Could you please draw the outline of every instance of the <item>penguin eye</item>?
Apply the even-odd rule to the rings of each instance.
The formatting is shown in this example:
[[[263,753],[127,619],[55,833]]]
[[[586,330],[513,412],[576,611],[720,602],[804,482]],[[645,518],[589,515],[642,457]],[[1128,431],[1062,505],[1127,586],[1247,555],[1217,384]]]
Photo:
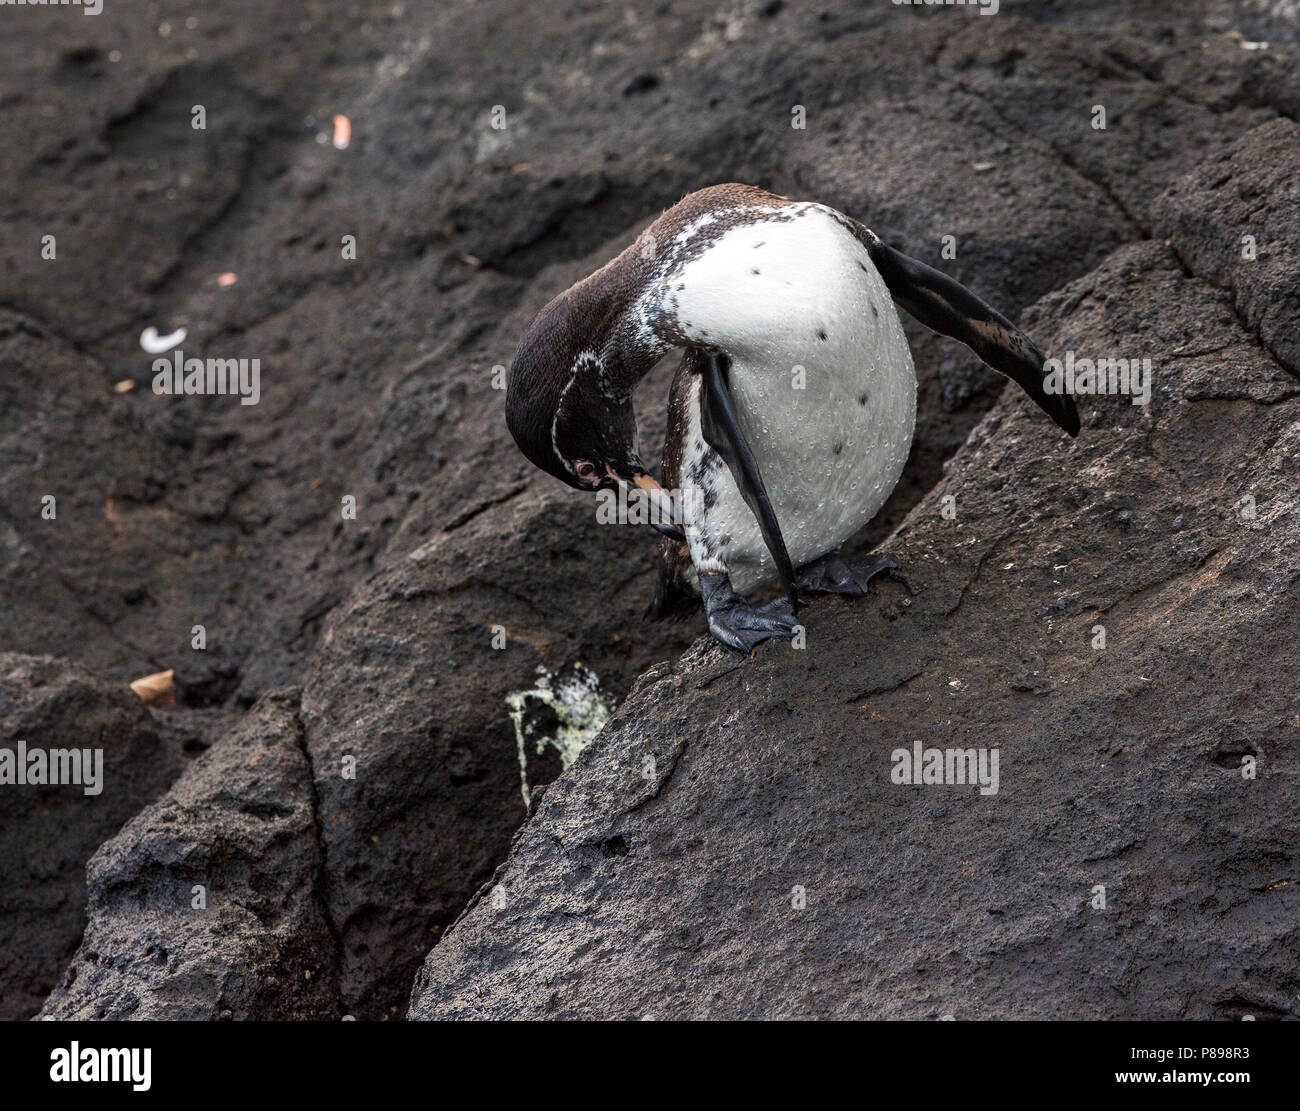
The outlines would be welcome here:
[[[586,460],[575,460],[574,465],[574,470],[578,477],[587,480],[593,479],[597,473],[597,469],[594,464]]]

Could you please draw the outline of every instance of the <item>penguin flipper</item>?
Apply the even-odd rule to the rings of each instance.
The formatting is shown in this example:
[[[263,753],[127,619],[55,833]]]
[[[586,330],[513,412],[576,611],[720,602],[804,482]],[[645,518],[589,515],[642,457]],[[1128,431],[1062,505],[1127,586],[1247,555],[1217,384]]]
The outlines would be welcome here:
[[[742,433],[731,396],[728,380],[730,361],[726,356],[715,352],[704,352],[702,374],[704,388],[701,393],[701,429],[705,440],[725,461],[744,499],[754,513],[765,543],[774,561],[784,589],[795,613],[799,605],[794,571],[780,527],[753,454]]]
[[[1033,401],[1073,438],[1080,432],[1080,419],[1073,399],[1064,393],[1048,393],[1044,387],[1044,357],[1028,337],[1007,318],[949,276],[888,246],[864,227],[860,236],[895,302],[929,329],[960,341],[973,350],[986,365],[1017,382]]]

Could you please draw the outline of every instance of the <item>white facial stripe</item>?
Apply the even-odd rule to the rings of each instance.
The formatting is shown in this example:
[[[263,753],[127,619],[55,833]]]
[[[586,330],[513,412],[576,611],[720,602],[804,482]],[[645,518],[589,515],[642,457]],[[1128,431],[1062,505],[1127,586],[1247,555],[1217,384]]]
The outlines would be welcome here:
[[[552,422],[551,435],[553,454],[566,470],[577,477],[573,467],[560,450],[558,440],[559,431],[558,427],[566,396],[577,381],[581,372],[594,366],[599,373],[602,366],[601,360],[594,350],[579,352],[571,368],[569,379],[562,391],[558,400]]]

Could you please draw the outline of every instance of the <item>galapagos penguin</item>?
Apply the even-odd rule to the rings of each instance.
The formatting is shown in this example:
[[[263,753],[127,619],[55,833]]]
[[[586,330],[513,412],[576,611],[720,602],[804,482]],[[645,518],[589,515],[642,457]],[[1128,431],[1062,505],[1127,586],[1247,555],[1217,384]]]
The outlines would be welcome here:
[[[863,594],[871,577],[899,563],[884,552],[846,560],[836,549],[873,518],[893,490],[909,455],[916,417],[916,376],[896,305],[931,329],[965,343],[989,366],[1014,380],[1067,434],[1078,435],[1079,417],[1071,397],[1044,389],[1043,355],[1011,322],[955,280],[889,247],[861,223],[822,204],[793,201],[751,186],[727,183],[694,192],[661,215],[640,238],[609,263],[556,297],[535,316],[518,344],[507,386],[506,421],[521,450],[535,465],[579,490],[637,488],[650,498],[666,537],[652,617],[670,609],[673,583],[683,570],[702,598],[711,633],[722,643],[747,652],[766,638],[794,633],[800,590]],[[662,487],[640,462],[631,396],[639,380],[673,347],[685,350],[671,389]],[[777,581],[785,596],[751,605],[743,595]]]

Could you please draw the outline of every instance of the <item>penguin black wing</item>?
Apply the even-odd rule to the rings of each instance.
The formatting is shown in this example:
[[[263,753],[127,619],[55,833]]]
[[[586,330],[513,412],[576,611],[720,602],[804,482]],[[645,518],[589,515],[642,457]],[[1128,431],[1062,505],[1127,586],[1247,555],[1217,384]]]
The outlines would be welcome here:
[[[731,361],[725,356],[714,352],[704,352],[701,399],[701,430],[705,440],[727,464],[744,499],[754,513],[765,543],[774,561],[783,586],[795,613],[799,607],[794,571],[780,527],[753,454],[741,430],[730,393],[728,375]]]
[[[1080,419],[1073,399],[1064,393],[1048,393],[1044,387],[1044,357],[1028,337],[997,311],[951,277],[886,245],[868,229],[862,228],[859,234],[896,304],[932,330],[955,339],[970,347],[984,363],[1018,383],[1036,404],[1072,437],[1080,432]]]

